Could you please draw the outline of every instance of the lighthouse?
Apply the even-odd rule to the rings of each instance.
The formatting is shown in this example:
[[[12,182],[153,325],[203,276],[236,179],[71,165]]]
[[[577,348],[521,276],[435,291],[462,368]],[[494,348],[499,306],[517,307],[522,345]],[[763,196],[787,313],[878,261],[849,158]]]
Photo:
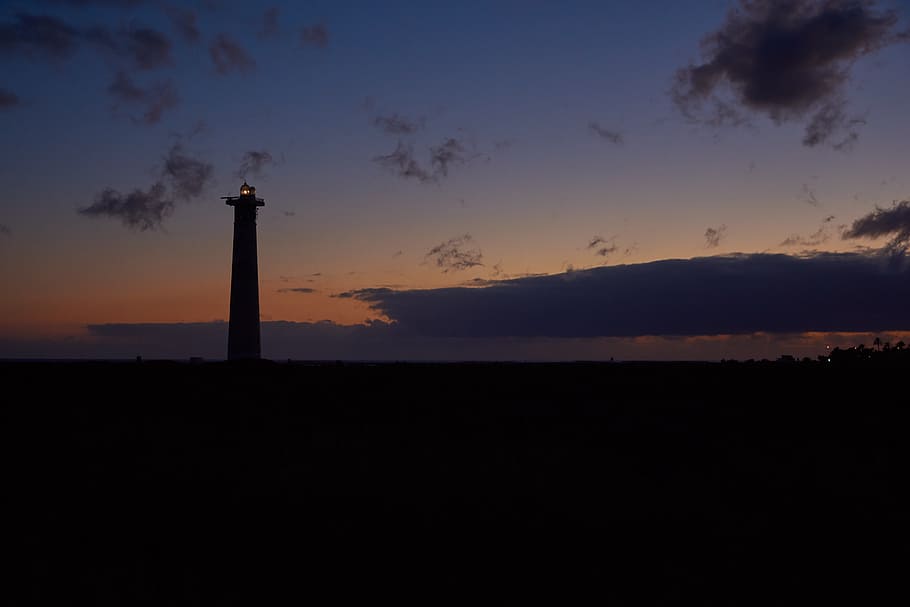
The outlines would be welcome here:
[[[261,355],[260,336],[259,295],[256,220],[258,208],[265,205],[264,200],[255,197],[255,188],[244,182],[240,189],[240,197],[224,197],[227,205],[234,207],[233,247],[228,346],[228,360],[242,360],[259,359]]]

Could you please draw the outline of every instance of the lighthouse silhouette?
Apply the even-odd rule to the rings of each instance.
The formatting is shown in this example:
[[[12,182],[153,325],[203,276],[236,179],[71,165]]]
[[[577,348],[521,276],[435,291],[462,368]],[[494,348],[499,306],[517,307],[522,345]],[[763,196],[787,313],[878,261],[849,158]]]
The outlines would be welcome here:
[[[240,197],[223,197],[228,205],[234,207],[234,222],[232,268],[228,346],[228,360],[244,360],[259,359],[261,355],[260,334],[258,269],[256,223],[258,207],[264,206],[264,200],[256,198],[255,188],[244,182],[240,189]]]

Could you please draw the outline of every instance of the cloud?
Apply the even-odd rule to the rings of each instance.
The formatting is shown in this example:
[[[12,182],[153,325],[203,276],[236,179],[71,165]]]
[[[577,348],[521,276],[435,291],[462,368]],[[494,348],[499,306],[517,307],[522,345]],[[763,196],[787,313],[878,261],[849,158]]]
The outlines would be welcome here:
[[[609,239],[596,235],[591,238],[586,247],[589,250],[595,250],[595,254],[602,257],[605,257],[617,251],[618,247],[615,243],[616,236]]]
[[[209,47],[210,56],[215,66],[217,73],[224,75],[233,71],[246,72],[252,70],[255,66],[255,62],[243,48],[224,33],[218,35]]]
[[[834,149],[843,151],[850,149],[858,141],[859,135],[855,127],[865,124],[865,120],[861,118],[848,116],[846,112],[846,103],[842,100],[835,100],[822,106],[811,119],[806,128],[802,143],[809,148],[820,144],[829,143]],[[838,141],[834,142],[829,141],[836,135],[843,138]]]
[[[304,46],[310,46],[320,48],[327,48],[329,41],[329,36],[327,28],[324,24],[317,24],[310,26],[304,26],[301,30],[301,44]]]
[[[895,202],[891,208],[885,209],[878,207],[870,213],[856,220],[842,235],[844,239],[855,239],[864,238],[873,239],[888,236],[893,237],[886,247],[892,252],[897,253],[906,252],[910,243],[910,199],[899,202]]]
[[[11,235],[11,229],[5,224],[0,224],[0,235],[7,236]]]
[[[184,153],[182,145],[178,143],[172,146],[164,160],[164,164],[161,175],[170,181],[172,190],[177,199],[188,200],[199,197],[213,178],[213,166],[205,161],[188,156]]]
[[[244,179],[249,175],[259,177],[263,174],[263,169],[267,166],[274,166],[276,163],[270,153],[265,150],[258,151],[254,150],[250,150],[245,153],[242,159],[240,167],[235,171],[234,175],[238,178]]]
[[[614,144],[621,145],[624,143],[624,138],[622,134],[618,132],[604,128],[598,123],[593,121],[588,124],[588,129],[599,137]]]
[[[20,53],[32,57],[53,59],[57,60],[67,58],[76,52],[80,38],[80,32],[60,19],[52,16],[18,13],[12,22],[0,24],[0,54],[9,54]]]
[[[379,128],[384,132],[388,134],[401,135],[407,135],[414,134],[423,127],[423,121],[417,122],[408,119],[395,113],[386,116],[378,115],[373,118],[373,125]]]
[[[165,6],[165,11],[177,31],[184,40],[190,43],[195,43],[200,39],[201,35],[197,25],[197,16],[194,10],[169,4]]]
[[[906,302],[910,296],[910,264],[891,264],[880,255],[827,253],[801,257],[765,254],[720,256],[603,267],[562,274],[502,281],[487,287],[395,291],[388,289],[366,289],[349,294],[395,322],[400,330],[422,336],[472,338],[505,337],[620,337],[652,335],[703,335],[821,331],[869,331],[907,328]]]
[[[820,204],[816,196],[814,189],[810,188],[807,184],[802,184],[802,199],[808,204],[812,206],[818,207]]]
[[[432,262],[445,273],[451,271],[458,271],[482,265],[482,252],[478,249],[465,249],[473,240],[469,233],[450,239],[434,247],[424,257]]]
[[[164,34],[148,27],[131,27],[114,32],[107,28],[96,26],[86,30],[82,35],[87,41],[116,59],[126,58],[130,60],[134,68],[141,70],[151,70],[163,67],[172,66],[174,62],[171,53],[172,44]]]
[[[405,143],[399,139],[395,150],[387,155],[381,155],[375,156],[372,160],[377,164],[393,171],[400,177],[406,179],[415,179],[422,183],[430,182],[435,180],[434,176],[424,169],[415,158],[412,146]]]
[[[843,89],[855,61],[901,39],[893,31],[898,19],[894,10],[878,10],[874,0],[741,0],[739,6],[730,11],[722,26],[702,40],[704,62],[679,69],[671,95],[676,105],[691,120],[717,125],[742,123],[749,112],[763,114],[777,123],[808,120],[803,142],[807,147],[829,142],[836,147],[847,147],[858,136],[850,129],[861,121],[846,116]],[[833,142],[835,136],[844,138]]]
[[[179,99],[175,87],[171,81],[155,83],[146,88],[139,87],[125,72],[119,71],[115,76],[114,80],[108,88],[108,92],[120,102],[131,104],[138,104],[144,106],[142,121],[148,124],[154,124],[160,121],[163,112],[177,106]]]
[[[465,157],[465,150],[461,142],[454,138],[447,138],[442,144],[430,148],[430,152],[431,164],[434,168],[434,177],[447,177],[450,164],[462,165],[469,159]]]
[[[17,13],[13,21],[0,24],[0,54],[19,54],[36,59],[62,60],[72,56],[82,43],[86,43],[116,59],[128,59],[135,69],[148,70],[173,65],[170,40],[163,34],[153,28],[133,26],[115,31],[103,26],[95,26],[83,29],[72,26],[54,16]]]
[[[283,288],[278,290],[279,293],[291,293],[310,294],[319,292],[315,289],[309,288]]]
[[[47,3],[66,5],[80,7],[95,5],[105,6],[128,7],[134,7],[145,3],[149,0],[42,0]]]
[[[792,234],[783,241],[779,246],[787,247],[790,246],[807,246],[812,247],[817,246],[826,242],[830,239],[830,224],[836,216],[830,215],[823,219],[822,223],[816,231],[807,237],[803,237],[797,234]]]
[[[716,228],[710,227],[707,228],[704,235],[707,248],[717,248],[725,236],[726,230],[727,229],[726,225],[721,225]]]
[[[106,217],[118,219],[128,228],[141,231],[153,230],[160,228],[164,219],[172,213],[175,205],[174,200],[167,195],[165,186],[158,181],[147,192],[137,189],[125,195],[111,188],[107,188],[98,195],[92,205],[78,209],[79,214],[89,217]]]
[[[22,105],[20,98],[14,93],[4,88],[0,87],[0,111],[8,109]]]
[[[280,11],[279,7],[272,6],[263,11],[261,27],[257,35],[261,39],[271,38],[277,36],[279,32],[279,19]]]

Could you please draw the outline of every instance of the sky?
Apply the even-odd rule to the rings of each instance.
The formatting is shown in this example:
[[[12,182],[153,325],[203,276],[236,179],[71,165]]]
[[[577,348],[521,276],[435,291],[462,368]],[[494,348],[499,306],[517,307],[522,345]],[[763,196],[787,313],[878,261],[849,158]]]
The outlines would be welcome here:
[[[275,2],[128,0],[1,0],[0,5],[0,172],[4,193],[0,207],[0,358],[225,357],[233,211],[222,202],[247,180],[265,201],[258,220],[263,355],[270,358],[454,360],[707,359],[821,355],[827,346],[910,338],[905,255],[910,236],[910,117],[910,1],[780,0],[674,2],[502,1]]]

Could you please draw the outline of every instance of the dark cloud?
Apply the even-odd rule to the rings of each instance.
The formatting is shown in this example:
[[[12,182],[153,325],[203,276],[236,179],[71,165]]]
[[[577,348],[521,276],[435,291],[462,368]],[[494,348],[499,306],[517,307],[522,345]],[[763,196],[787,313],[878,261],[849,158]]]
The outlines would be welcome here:
[[[482,265],[482,253],[478,248],[466,249],[474,241],[469,233],[450,239],[434,247],[425,255],[426,259],[431,261],[445,273],[452,271],[458,271]]]
[[[624,136],[619,132],[607,129],[601,126],[599,123],[593,121],[588,124],[589,130],[601,138],[614,144],[621,145],[624,143]]]
[[[169,180],[175,197],[186,201],[199,197],[212,180],[214,170],[212,165],[200,159],[191,157],[185,154],[182,145],[178,143],[173,145],[164,159],[164,165],[162,169],[162,177]]]
[[[155,83],[146,88],[140,87],[123,71],[116,73],[114,80],[108,88],[108,92],[121,103],[136,104],[143,106],[144,110],[141,121],[147,124],[154,124],[160,121],[164,111],[176,107],[179,100],[176,89],[171,81]]]
[[[721,225],[715,228],[711,226],[707,228],[704,234],[707,248],[717,248],[725,236],[726,230],[727,229],[726,225]]]
[[[329,40],[328,30],[324,24],[317,24],[310,26],[306,26],[301,29],[301,44],[304,46],[310,46],[320,48],[324,48],[328,46]]]
[[[11,235],[11,229],[5,224],[0,224],[0,235],[7,236]]]
[[[279,293],[291,293],[310,294],[319,292],[315,289],[309,288],[283,288],[278,290]]]
[[[98,195],[92,205],[78,209],[79,214],[89,217],[105,217],[119,219],[127,228],[143,231],[160,228],[164,219],[172,213],[175,205],[174,200],[167,195],[165,186],[160,181],[151,187],[147,192],[137,189],[125,195],[111,188],[106,189]]]
[[[846,116],[842,91],[854,61],[900,39],[893,31],[898,20],[895,10],[878,10],[875,0],[741,0],[739,6],[730,11],[722,26],[702,40],[703,63],[690,65],[678,71],[672,97],[677,106],[689,119],[714,124],[736,124],[745,121],[744,114],[755,112],[765,115],[778,123],[809,118],[803,144],[810,146],[826,143],[839,147],[849,146],[858,136],[850,129],[860,122]]]
[[[80,32],[60,19],[52,16],[17,13],[12,22],[0,23],[0,54],[8,54],[21,53],[32,57],[56,59],[64,59],[76,52],[80,38]]]
[[[297,214],[293,211],[289,211],[285,210],[286,211],[282,211],[283,215],[287,217],[292,217],[296,215]]]
[[[9,109],[21,105],[22,103],[19,97],[15,93],[0,87],[0,110]]]
[[[414,134],[423,127],[423,121],[416,122],[411,120],[396,113],[385,116],[378,115],[373,118],[373,125],[379,128],[385,133],[397,135],[407,135]]]
[[[210,56],[215,66],[216,70],[219,74],[227,74],[233,71],[245,72],[251,70],[255,67],[255,63],[245,49],[225,34],[218,35],[214,41],[210,44],[209,49]]]
[[[874,211],[854,221],[852,225],[842,233],[843,239],[854,239],[865,238],[872,239],[890,236],[891,240],[886,247],[893,253],[902,253],[907,251],[910,246],[910,199],[899,202],[895,202],[891,208],[885,209],[876,206]]]
[[[197,16],[194,10],[174,5],[169,4],[165,6],[165,11],[170,19],[175,29],[184,40],[190,43],[195,43],[200,39],[201,35],[197,23]]]
[[[367,289],[349,294],[395,322],[400,330],[423,336],[471,338],[498,337],[621,337],[651,335],[712,335],[762,332],[789,333],[812,331],[869,331],[907,328],[906,302],[910,296],[910,264],[892,264],[879,255],[847,254],[821,254],[797,257],[784,255],[753,254],[674,260],[577,270],[564,274],[502,281],[484,288],[450,288],[402,291]]]
[[[393,171],[400,177],[406,179],[415,179],[422,183],[430,182],[435,180],[434,176],[421,166],[414,156],[414,152],[412,146],[399,140],[395,150],[387,155],[380,155],[373,158],[373,162]]]
[[[261,39],[271,38],[277,36],[279,32],[279,21],[280,9],[277,7],[270,7],[265,9],[262,16],[262,24],[257,36]]]
[[[258,151],[254,150],[250,150],[245,153],[242,159],[240,167],[234,173],[237,178],[244,179],[249,175],[260,177],[267,166],[274,166],[276,163],[270,153],[265,150]]]

